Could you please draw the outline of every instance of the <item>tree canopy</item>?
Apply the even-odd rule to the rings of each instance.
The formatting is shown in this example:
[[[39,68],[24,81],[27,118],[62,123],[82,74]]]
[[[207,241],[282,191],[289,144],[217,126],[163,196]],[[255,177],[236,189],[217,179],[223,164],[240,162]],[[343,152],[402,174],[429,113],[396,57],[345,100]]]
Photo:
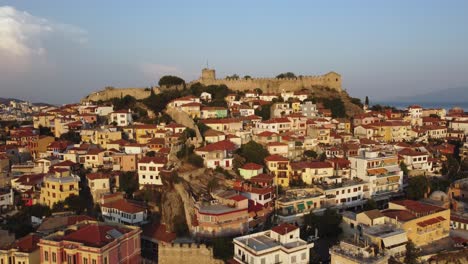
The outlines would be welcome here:
[[[164,75],[166,76],[161,77],[158,83],[159,86],[172,86],[181,85],[185,85],[185,81],[181,78],[176,76],[168,75]]]
[[[408,178],[408,186],[406,190],[407,199],[408,198],[414,200],[418,200],[424,198],[425,193],[427,192],[429,187],[429,183],[428,179],[424,176],[417,176],[413,177]]]
[[[296,78],[296,75],[294,73],[290,72],[285,72],[287,73],[282,73],[276,76],[276,78],[280,79],[287,78]]]
[[[238,154],[243,157],[244,157],[247,163],[250,162],[258,164],[264,164],[264,160],[269,154],[267,150],[260,144],[252,140],[246,144],[242,145],[240,149],[238,150]]]
[[[312,233],[317,227],[318,233],[320,237],[336,237],[341,234],[342,230],[340,226],[341,220],[342,222],[342,217],[336,210],[327,208],[323,214],[324,215],[319,215],[312,212],[304,216],[304,224]]]

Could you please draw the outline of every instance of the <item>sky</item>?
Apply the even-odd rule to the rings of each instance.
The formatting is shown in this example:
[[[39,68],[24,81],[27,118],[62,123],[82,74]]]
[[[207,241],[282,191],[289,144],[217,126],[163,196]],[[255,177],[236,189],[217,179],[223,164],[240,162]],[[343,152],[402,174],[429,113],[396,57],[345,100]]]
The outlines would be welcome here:
[[[395,0],[389,1],[333,1],[258,0],[214,1],[156,1],[82,0],[78,1],[28,0],[0,1],[0,97],[13,97],[32,101],[58,104],[76,102],[83,97],[106,86],[123,87],[145,87],[156,85],[162,75],[178,75],[187,81],[196,80],[207,63],[221,77],[232,74],[271,77],[283,72],[291,71],[298,75],[316,75],[334,71],[342,74],[343,86],[351,96],[363,98],[367,95],[371,100],[383,100],[403,95],[411,95],[457,87],[468,87],[468,1]]]

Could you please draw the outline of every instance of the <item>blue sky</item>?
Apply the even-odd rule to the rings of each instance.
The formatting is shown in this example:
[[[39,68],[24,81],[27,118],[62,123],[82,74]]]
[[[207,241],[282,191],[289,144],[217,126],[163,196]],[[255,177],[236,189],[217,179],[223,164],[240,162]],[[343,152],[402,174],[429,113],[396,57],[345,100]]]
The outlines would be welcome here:
[[[229,74],[260,76],[274,76],[281,72],[289,71],[305,75],[321,74],[332,70],[342,74],[344,88],[353,96],[362,98],[367,95],[373,100],[382,100],[401,95],[409,95],[455,87],[468,87],[468,1],[249,1],[58,1],[0,1],[0,97],[16,97],[30,100],[57,103],[75,102],[88,93],[109,85],[120,87],[138,87],[156,84],[160,76],[167,74],[179,75],[188,81],[196,79],[208,60],[210,66],[216,69],[219,78]]]

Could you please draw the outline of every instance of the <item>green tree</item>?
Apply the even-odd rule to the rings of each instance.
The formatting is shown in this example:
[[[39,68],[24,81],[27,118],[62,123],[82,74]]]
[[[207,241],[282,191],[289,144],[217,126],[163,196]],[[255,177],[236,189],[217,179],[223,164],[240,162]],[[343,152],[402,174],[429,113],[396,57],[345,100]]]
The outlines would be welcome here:
[[[231,80],[238,80],[239,79],[239,75],[235,74],[234,74],[230,76],[226,76],[226,79]]]
[[[276,76],[276,78],[280,79],[287,78],[297,78],[295,74],[291,72],[285,72],[287,73],[282,73]]]
[[[218,238],[213,239],[212,243],[213,247],[213,254],[216,259],[221,259],[226,261],[234,256],[234,251],[233,238],[229,237],[220,237]]]
[[[50,136],[52,136],[53,138],[54,134],[50,131],[52,130],[48,127],[43,127],[41,124],[39,127],[39,135]]]
[[[244,79],[249,80],[247,79],[251,79],[253,78],[249,75],[245,75],[244,78]]]
[[[366,211],[375,209],[379,209],[378,208],[376,201],[372,199],[368,199],[364,205],[364,210]]]
[[[252,140],[246,144],[242,145],[237,154],[245,158],[246,162],[252,162],[258,164],[264,164],[264,160],[269,154],[267,150],[260,144]]]
[[[150,151],[146,153],[145,156],[148,157],[155,157],[156,153],[155,151]]]
[[[323,104],[325,108],[330,109],[332,113],[332,117],[335,118],[339,118],[346,117],[346,111],[345,106],[341,98],[331,98],[333,99],[327,98],[321,98],[321,100],[320,100]]]
[[[62,140],[66,140],[71,142],[75,144],[77,144],[81,142],[81,138],[80,134],[74,131],[68,131],[60,136],[61,141]]]
[[[263,94],[263,90],[259,88],[255,88],[254,91],[255,92],[259,95]]]
[[[402,160],[400,163],[400,168],[403,172],[404,176],[408,176],[409,171],[407,166]]]
[[[410,177],[408,180],[408,186],[406,190],[406,195],[408,199],[417,200],[424,198],[425,195],[428,190],[429,186],[429,182],[427,178],[424,176],[416,176],[414,177]]]
[[[322,152],[319,157],[320,162],[321,161],[325,161],[327,158],[327,154],[326,156],[325,152]]]
[[[365,98],[365,105],[369,106],[367,105],[369,105],[369,99],[367,95]]]
[[[161,77],[158,83],[159,86],[169,86],[184,85],[185,87],[185,82],[182,78],[175,76],[170,75],[166,75],[166,76]]]
[[[135,173],[131,172],[122,172],[119,176],[119,190],[124,192],[129,196],[131,197],[136,190],[138,190],[139,186],[138,184],[138,180]]]
[[[306,235],[312,235],[316,227],[318,229],[318,233],[320,237],[336,237],[341,234],[342,230],[340,226],[342,220],[342,216],[334,209],[327,208],[323,214],[324,215],[319,215],[312,212],[304,216],[304,223],[307,229],[311,233]]]
[[[263,120],[267,120],[270,119],[270,109],[272,104],[266,104],[261,106],[256,109],[255,110],[255,115],[262,117]]]
[[[416,247],[414,243],[411,240],[407,242],[406,247],[406,251],[404,261],[405,264],[418,264],[420,263],[419,258],[419,251]]]
[[[318,155],[315,151],[311,150],[305,150],[307,151],[303,151],[305,152],[303,153],[305,157],[316,159]]]
[[[187,161],[191,164],[197,167],[202,168],[204,165],[204,161],[202,157],[194,153],[193,153],[188,156]]]
[[[83,197],[79,195],[71,195],[65,199],[64,202],[65,208],[76,213],[77,214],[81,214],[86,210],[87,206],[87,204]]]

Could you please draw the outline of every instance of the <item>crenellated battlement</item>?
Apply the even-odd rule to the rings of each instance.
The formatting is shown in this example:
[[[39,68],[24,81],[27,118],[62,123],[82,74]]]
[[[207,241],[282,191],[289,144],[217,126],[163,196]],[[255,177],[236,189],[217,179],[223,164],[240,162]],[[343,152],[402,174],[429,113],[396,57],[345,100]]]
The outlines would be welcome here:
[[[215,259],[213,253],[213,249],[209,247],[204,244],[188,243],[171,243],[173,244],[159,243],[158,248],[159,263],[165,264],[166,263],[193,263],[216,264],[220,264],[224,262],[221,260]]]
[[[299,76],[296,78],[267,78],[261,77],[244,79],[246,78],[232,79],[227,78],[221,79],[216,79],[215,69],[205,69],[202,70],[202,76],[195,82],[199,82],[205,85],[219,85],[223,84],[227,86],[232,90],[243,91],[259,88],[267,92],[279,93],[286,90],[289,91],[295,91],[310,88],[314,86],[325,86],[334,89],[339,92],[342,92],[341,83],[341,77],[338,73],[332,72],[322,75],[317,75]]]

